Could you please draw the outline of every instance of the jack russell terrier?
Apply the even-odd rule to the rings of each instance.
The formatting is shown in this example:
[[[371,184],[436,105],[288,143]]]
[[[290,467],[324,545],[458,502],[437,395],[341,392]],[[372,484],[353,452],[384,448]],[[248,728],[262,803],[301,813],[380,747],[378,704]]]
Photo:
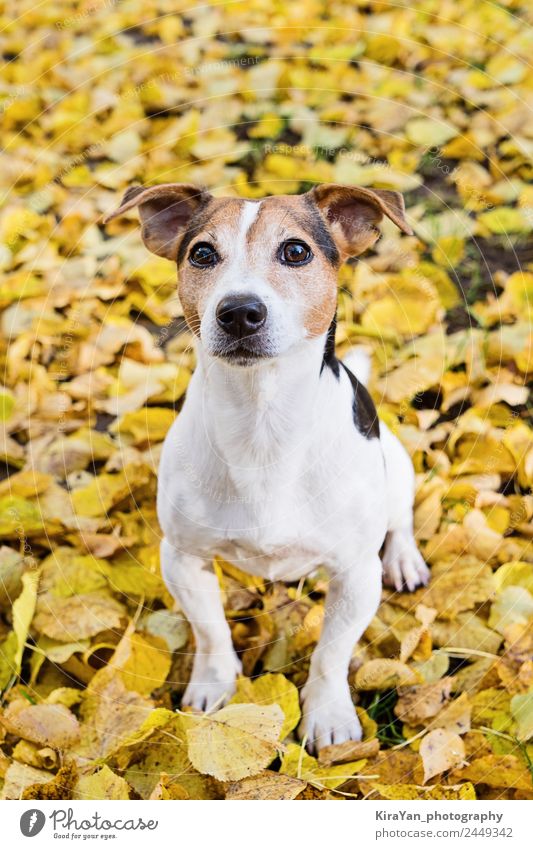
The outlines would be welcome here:
[[[163,579],[192,625],[196,649],[191,678],[182,703],[205,712],[232,696],[241,664],[234,649],[212,563],[215,552],[238,565],[242,570],[270,581],[294,581],[325,565],[329,580],[322,633],[311,659],[307,682],[301,691],[303,716],[299,731],[312,752],[332,743],[361,739],[361,730],[346,678],[353,648],[373,618],[380,602],[382,578],[399,591],[427,583],[429,573],[413,538],[414,474],[410,458],[398,440],[378,418],[365,384],[369,374],[369,358],[356,349],[342,362],[335,357],[335,322],[338,266],[345,258],[357,256],[376,242],[384,215],[409,235],[402,196],[396,192],[326,184],[298,196],[276,196],[258,200],[216,197],[190,184],[165,184],[130,188],[106,221],[137,207],[142,222],[142,239],[149,250],[178,264],[180,298],[187,323],[196,338],[198,361],[181,412],[167,434],[161,455],[157,508],[162,531],[161,558]]]

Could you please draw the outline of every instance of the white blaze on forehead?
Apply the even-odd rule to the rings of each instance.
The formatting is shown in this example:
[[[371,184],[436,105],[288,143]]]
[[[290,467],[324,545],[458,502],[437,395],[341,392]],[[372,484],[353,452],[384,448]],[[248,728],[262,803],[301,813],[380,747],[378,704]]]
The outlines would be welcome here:
[[[222,225],[218,232],[223,254],[229,260],[221,268],[221,272],[216,291],[218,297],[219,292],[229,291],[234,292],[248,290],[251,284],[250,275],[253,258],[250,254],[250,245],[248,241],[249,232],[259,214],[260,202],[244,201],[238,210],[237,214],[233,214],[226,226]]]
[[[246,258],[247,254],[247,235],[249,230],[258,216],[261,202],[244,201],[240,218],[238,222],[238,229],[235,238],[235,259],[238,261]]]

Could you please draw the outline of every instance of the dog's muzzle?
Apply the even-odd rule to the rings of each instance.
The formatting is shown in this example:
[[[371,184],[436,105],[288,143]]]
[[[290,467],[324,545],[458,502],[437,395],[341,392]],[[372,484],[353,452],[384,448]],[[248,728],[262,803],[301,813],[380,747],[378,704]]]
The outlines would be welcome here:
[[[250,294],[228,296],[219,302],[216,311],[216,318],[218,326],[227,334],[234,339],[243,339],[251,336],[259,331],[265,323],[267,315],[267,307],[260,298]]]

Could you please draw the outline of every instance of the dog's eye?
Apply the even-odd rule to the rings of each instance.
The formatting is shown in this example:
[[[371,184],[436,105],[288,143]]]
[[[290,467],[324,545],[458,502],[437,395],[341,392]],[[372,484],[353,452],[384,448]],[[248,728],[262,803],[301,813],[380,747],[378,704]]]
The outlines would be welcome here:
[[[299,266],[305,264],[311,260],[313,256],[311,249],[307,244],[301,241],[292,240],[284,242],[280,247],[279,256],[281,263],[293,266]]]
[[[209,267],[215,265],[219,260],[219,255],[213,246],[206,242],[200,242],[193,247],[189,255],[189,261],[194,265],[200,267]]]

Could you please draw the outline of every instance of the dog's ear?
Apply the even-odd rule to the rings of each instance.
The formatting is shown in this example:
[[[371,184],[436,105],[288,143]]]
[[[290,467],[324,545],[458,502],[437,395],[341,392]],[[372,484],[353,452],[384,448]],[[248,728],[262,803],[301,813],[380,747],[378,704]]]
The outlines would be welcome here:
[[[324,184],[313,188],[309,194],[326,220],[343,259],[360,254],[375,243],[380,235],[378,226],[384,215],[388,217],[407,235],[413,235],[405,216],[405,208],[402,195],[396,191],[345,186],[334,184]]]
[[[142,238],[147,248],[154,253],[171,260],[176,260],[179,243],[191,219],[212,197],[207,191],[190,184],[170,183],[148,187],[138,186],[130,187],[126,192],[119,207],[104,218],[105,223],[137,206],[142,227]]]

